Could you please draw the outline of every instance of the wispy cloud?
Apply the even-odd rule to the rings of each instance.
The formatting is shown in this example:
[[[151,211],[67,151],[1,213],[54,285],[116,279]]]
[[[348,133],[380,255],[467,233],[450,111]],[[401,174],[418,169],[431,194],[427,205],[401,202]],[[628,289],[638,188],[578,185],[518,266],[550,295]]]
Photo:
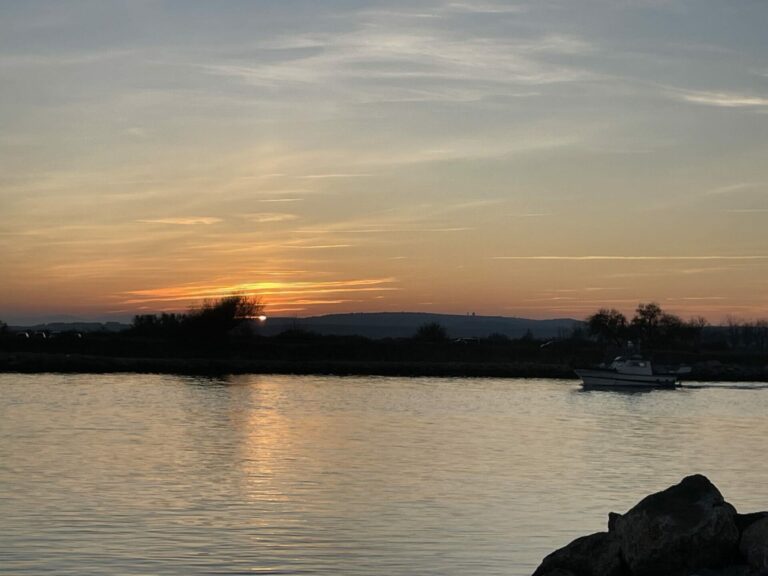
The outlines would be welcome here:
[[[358,12],[356,16],[380,19],[384,18],[392,20],[407,19],[440,19],[448,17],[463,16],[469,14],[488,14],[492,15],[519,14],[527,11],[526,5],[509,2],[500,2],[473,0],[462,1],[441,2],[433,6],[428,6],[426,10],[424,5],[414,4],[413,8],[383,9],[369,9]]]
[[[222,222],[222,218],[212,217],[176,217],[172,218],[146,219],[136,220],[139,222],[152,224],[175,225],[189,226],[194,225],[209,225]]]
[[[524,129],[517,130],[504,137],[490,136],[483,140],[472,140],[464,138],[457,138],[442,142],[440,147],[416,147],[412,145],[393,152],[389,151],[370,157],[361,156],[359,161],[367,166],[389,168],[393,167],[457,161],[467,161],[485,159],[501,159],[521,154],[543,152],[577,146],[591,136],[590,131],[586,129],[575,132],[552,133],[547,126],[529,126]]]
[[[590,52],[593,46],[584,39],[565,35],[550,35],[518,40],[461,36],[436,27],[407,27],[393,28],[384,22],[360,22],[358,30],[341,34],[319,34],[312,37],[314,49],[304,56],[254,63],[250,61],[218,61],[200,64],[202,69],[211,74],[228,77],[252,86],[270,89],[320,88],[335,100],[350,100],[358,102],[467,101],[482,99],[492,94],[516,94],[521,86],[536,86],[593,79],[595,75],[571,63],[553,63],[553,55],[571,56]],[[501,4],[454,3],[454,10],[480,11],[503,10]]]
[[[370,227],[351,228],[341,229],[342,233],[353,234],[390,234],[413,233],[445,233],[469,231],[475,230],[475,228],[462,226],[450,227],[405,227],[383,226],[372,226]]]
[[[50,52],[37,54],[29,53],[12,55],[8,54],[0,56],[0,68],[38,68],[49,67],[82,66],[101,63],[107,61],[123,58],[135,57],[136,50],[96,50],[92,51],[75,51],[54,53]]]
[[[243,218],[255,223],[272,223],[292,221],[298,219],[298,215],[289,213],[252,213],[243,215]]]
[[[724,273],[731,274],[738,266],[734,264],[726,266],[721,265],[719,266],[675,268],[664,267],[659,269],[638,271],[612,273],[604,277],[611,279],[627,279],[650,278],[668,277],[672,274],[682,276],[707,275],[711,275],[715,274],[719,275]]]
[[[286,176],[286,173],[265,173],[265,174],[242,176],[238,177],[238,179],[243,180],[267,180],[279,178]]]
[[[365,173],[322,173],[320,174],[312,174],[301,176],[299,178],[312,180],[313,179],[336,179],[355,178],[368,176],[371,174]]]
[[[746,190],[757,188],[765,186],[765,184],[757,182],[738,182],[709,190],[705,192],[705,195],[712,195],[716,196],[721,195],[725,195]]]
[[[356,302],[360,302],[360,300],[348,299],[319,299],[302,299],[292,300],[287,303],[294,305],[312,306],[315,305],[326,305],[330,304],[332,305],[349,303]]]
[[[283,245],[283,247],[287,248],[305,250],[323,250],[332,249],[349,248],[355,246],[352,244],[346,244],[341,243],[337,244],[293,244]]]
[[[713,301],[726,300],[726,297],[722,296],[696,296],[694,297],[686,297],[668,298],[665,300],[670,301]]]
[[[391,291],[399,289],[395,286],[396,279],[392,277],[322,281],[300,280],[226,284],[197,283],[149,289],[129,291],[125,293],[126,299],[122,302],[127,305],[158,303],[189,303],[196,302],[209,298],[217,298],[236,293],[265,297],[269,305],[282,306],[306,303],[308,298],[315,298],[321,294]],[[296,298],[304,300],[299,302]]]
[[[439,205],[426,204],[413,204],[380,211],[359,216],[307,226],[294,230],[298,234],[305,234],[330,240],[359,244],[363,242],[362,236],[387,235],[396,237],[403,234],[454,233],[474,230],[474,227],[462,225],[446,215],[475,207],[480,207],[498,203],[494,200],[451,203],[447,201]]]
[[[757,108],[768,107],[768,98],[760,96],[728,92],[704,91],[690,91],[678,90],[671,93],[675,98],[691,103],[709,106],[729,108]]]
[[[466,1],[460,2],[448,2],[443,9],[448,12],[484,14],[518,14],[526,11],[526,6],[509,2],[498,2]]]

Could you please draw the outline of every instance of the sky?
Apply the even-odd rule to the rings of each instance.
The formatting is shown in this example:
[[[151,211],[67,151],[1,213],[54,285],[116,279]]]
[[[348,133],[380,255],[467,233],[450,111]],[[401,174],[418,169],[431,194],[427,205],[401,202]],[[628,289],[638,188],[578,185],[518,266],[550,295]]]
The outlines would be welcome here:
[[[262,296],[268,315],[298,316],[357,311],[418,311],[580,319],[604,306],[631,313],[638,303],[654,301],[685,318],[700,314],[716,324],[728,316],[751,320],[768,315],[768,4],[763,0],[424,0],[218,0],[25,0],[0,0],[0,319],[11,322],[58,317],[125,319],[139,313],[185,310],[201,301],[238,291]]]

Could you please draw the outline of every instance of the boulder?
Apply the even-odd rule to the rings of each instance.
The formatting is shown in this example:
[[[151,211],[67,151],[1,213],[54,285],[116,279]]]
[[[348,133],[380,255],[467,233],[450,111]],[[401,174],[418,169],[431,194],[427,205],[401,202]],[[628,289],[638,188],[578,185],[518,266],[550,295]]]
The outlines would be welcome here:
[[[616,528],[616,524],[621,517],[621,514],[616,513],[612,512],[609,512],[608,527],[608,532],[614,533]]]
[[[705,569],[698,571],[690,576],[751,576],[749,567],[745,565],[732,565],[724,568],[712,569]]]
[[[768,518],[768,512],[762,511],[763,512],[758,512],[743,514],[737,514],[736,521],[739,532],[743,534],[746,529],[754,523],[765,518]]]
[[[611,517],[611,533],[619,543],[622,557],[633,576],[685,576],[706,568],[716,568],[731,564],[738,550],[739,532],[736,521],[737,511],[724,500],[717,488],[703,475],[685,477],[680,483],[665,490],[646,497],[624,515]]]
[[[560,568],[555,568],[555,569],[536,575],[539,576],[578,576],[569,570]]]
[[[532,576],[555,576],[571,574],[575,576],[622,576],[626,574],[621,560],[619,544],[608,532],[601,532],[578,538],[566,546],[548,555]]]
[[[752,523],[743,532],[739,546],[739,550],[747,562],[751,569],[753,574],[768,574],[768,517],[764,517]]]

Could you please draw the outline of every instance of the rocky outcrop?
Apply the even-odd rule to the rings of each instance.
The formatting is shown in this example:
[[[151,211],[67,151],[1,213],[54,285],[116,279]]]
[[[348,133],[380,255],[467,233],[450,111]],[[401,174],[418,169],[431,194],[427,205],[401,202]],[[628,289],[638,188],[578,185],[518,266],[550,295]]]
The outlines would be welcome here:
[[[742,533],[750,526],[754,523],[765,518],[768,518],[768,512],[754,512],[756,513],[737,514],[736,522],[739,529],[740,533]]]
[[[602,532],[578,538],[565,547],[558,550],[547,556],[533,576],[553,576],[570,572],[579,576],[620,576],[624,574],[618,541],[610,536],[609,532]]]
[[[768,576],[768,513],[738,514],[733,506],[726,502],[717,488],[703,475],[685,477],[679,484],[646,497],[624,514],[609,513],[608,531],[579,538],[567,546],[548,555],[533,576],[714,576],[719,575]]]
[[[698,569],[727,565],[734,556],[739,540],[739,533],[736,524],[736,510],[726,502],[715,486],[705,476],[697,475],[685,478],[682,482],[661,492],[648,496],[615,521],[615,535],[620,544],[622,555],[631,573],[636,576],[652,576],[663,574],[684,576]]]
[[[764,517],[748,526],[743,533],[741,537],[739,548],[741,555],[746,559],[747,563],[755,573],[768,575],[768,517]]]

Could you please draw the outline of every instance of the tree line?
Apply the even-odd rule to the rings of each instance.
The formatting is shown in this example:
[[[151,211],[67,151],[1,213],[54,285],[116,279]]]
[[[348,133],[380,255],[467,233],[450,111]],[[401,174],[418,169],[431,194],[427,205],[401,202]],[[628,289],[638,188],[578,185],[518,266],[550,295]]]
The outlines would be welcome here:
[[[603,308],[585,320],[588,333],[596,339],[602,347],[624,347],[631,343],[642,348],[658,349],[663,348],[696,348],[700,344],[702,331],[709,323],[702,317],[694,317],[686,321],[674,314],[664,311],[656,302],[646,304],[642,303],[637,306],[634,316],[630,319],[620,312],[614,309]]]
[[[702,344],[702,333],[708,328],[707,334],[703,339],[705,348],[763,352],[768,350],[768,320],[742,321],[730,316],[722,325],[710,327],[705,319],[699,316],[686,320],[662,309],[658,303],[640,303],[630,319],[614,308],[602,308],[574,327],[571,334],[564,334],[556,340],[582,340],[584,332],[604,351],[610,348],[625,348],[630,344],[642,350],[681,350],[698,351]],[[135,316],[126,335],[142,339],[198,343],[205,345],[222,344],[250,336],[255,323],[251,321],[263,314],[265,306],[258,296],[236,294],[213,300],[208,300],[184,313],[139,314]],[[450,342],[451,338],[445,327],[436,322],[429,322],[419,327],[411,339],[415,342]],[[465,342],[469,340],[500,344],[512,340],[503,334],[493,334],[483,339],[458,339]],[[14,335],[5,323],[0,320],[0,335],[6,344]],[[293,329],[285,337],[320,336]],[[533,334],[527,333],[520,341],[534,341]]]
[[[726,322],[727,338],[728,346],[733,349],[764,351],[768,350],[768,320],[763,319],[752,321],[742,321],[732,316],[727,318]]]
[[[235,334],[243,336],[249,335],[251,323],[249,321],[261,315],[265,306],[259,297],[240,294],[236,294],[213,300],[206,300],[198,307],[190,309],[187,313],[168,313],[135,315],[129,332],[138,336],[154,337],[174,339],[178,338],[195,341],[210,342],[219,341]]]

